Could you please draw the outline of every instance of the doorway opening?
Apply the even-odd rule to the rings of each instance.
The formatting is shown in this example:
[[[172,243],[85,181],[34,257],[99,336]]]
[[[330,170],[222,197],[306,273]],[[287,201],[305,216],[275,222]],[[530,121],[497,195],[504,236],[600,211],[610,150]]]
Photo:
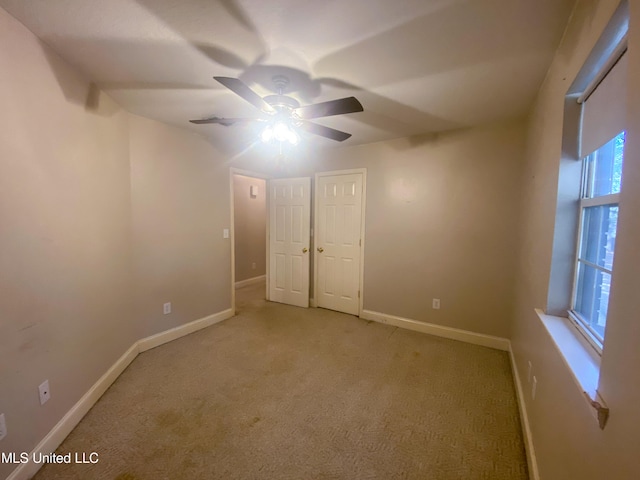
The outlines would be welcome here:
[[[312,192],[310,178],[286,178],[274,180],[264,174],[230,168],[231,212],[232,310],[236,308],[235,289],[247,285],[264,282],[265,299],[305,307],[320,307],[360,316],[363,310],[363,305],[366,187],[366,168],[316,173]]]
[[[231,272],[232,308],[235,314],[236,303],[235,298],[235,290],[242,287],[266,282],[267,270],[267,177],[261,174],[232,168],[230,172],[231,218]]]

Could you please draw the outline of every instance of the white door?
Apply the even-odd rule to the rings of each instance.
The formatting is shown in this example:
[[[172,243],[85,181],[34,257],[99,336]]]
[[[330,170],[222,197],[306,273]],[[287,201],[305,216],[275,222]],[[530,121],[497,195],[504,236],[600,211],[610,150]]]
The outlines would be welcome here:
[[[324,176],[317,176],[316,191],[317,210],[315,242],[317,263],[317,275],[316,302],[317,306],[352,314],[359,315],[361,233],[363,173],[352,174]]]
[[[310,219],[310,178],[273,179],[269,181],[270,196],[269,263],[269,300],[304,307],[309,307],[309,269]]]

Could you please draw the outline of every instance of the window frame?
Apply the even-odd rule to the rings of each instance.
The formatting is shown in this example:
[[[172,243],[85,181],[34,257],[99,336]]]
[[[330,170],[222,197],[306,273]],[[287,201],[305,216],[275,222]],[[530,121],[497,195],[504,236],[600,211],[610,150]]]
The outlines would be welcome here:
[[[593,207],[606,206],[614,206],[619,208],[620,192],[598,196],[591,196],[592,188],[591,184],[594,178],[595,172],[593,168],[592,156],[597,154],[597,150],[582,158],[582,171],[578,212],[578,228],[576,244],[576,252],[574,258],[574,270],[570,309],[567,314],[569,318],[589,344],[598,354],[602,356],[604,337],[600,339],[599,335],[595,332],[587,320],[575,309],[577,299],[580,265],[581,263],[613,277],[613,266],[609,269],[580,258],[583,250],[583,232],[586,210]],[[625,131],[622,131],[611,140],[616,138]]]

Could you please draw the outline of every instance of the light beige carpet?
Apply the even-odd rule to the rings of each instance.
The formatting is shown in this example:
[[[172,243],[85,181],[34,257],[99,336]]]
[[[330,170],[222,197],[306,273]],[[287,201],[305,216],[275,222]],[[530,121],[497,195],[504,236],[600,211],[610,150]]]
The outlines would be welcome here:
[[[119,479],[343,479],[518,480],[527,478],[526,462],[509,359],[505,352],[434,337],[371,322],[321,309],[302,309],[263,301],[263,285],[238,290],[238,316],[140,355],[119,378],[58,449],[58,453],[99,452],[99,464],[45,465],[35,479]]]

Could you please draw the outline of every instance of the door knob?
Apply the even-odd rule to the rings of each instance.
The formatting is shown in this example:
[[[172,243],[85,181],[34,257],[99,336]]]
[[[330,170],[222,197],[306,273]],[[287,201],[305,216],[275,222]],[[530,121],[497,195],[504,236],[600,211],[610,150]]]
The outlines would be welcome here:
[[[307,253],[308,251],[308,250],[306,247],[302,249],[303,254],[304,253]]]
[[[318,247],[317,250],[317,251],[321,253],[325,250],[321,247]]]

